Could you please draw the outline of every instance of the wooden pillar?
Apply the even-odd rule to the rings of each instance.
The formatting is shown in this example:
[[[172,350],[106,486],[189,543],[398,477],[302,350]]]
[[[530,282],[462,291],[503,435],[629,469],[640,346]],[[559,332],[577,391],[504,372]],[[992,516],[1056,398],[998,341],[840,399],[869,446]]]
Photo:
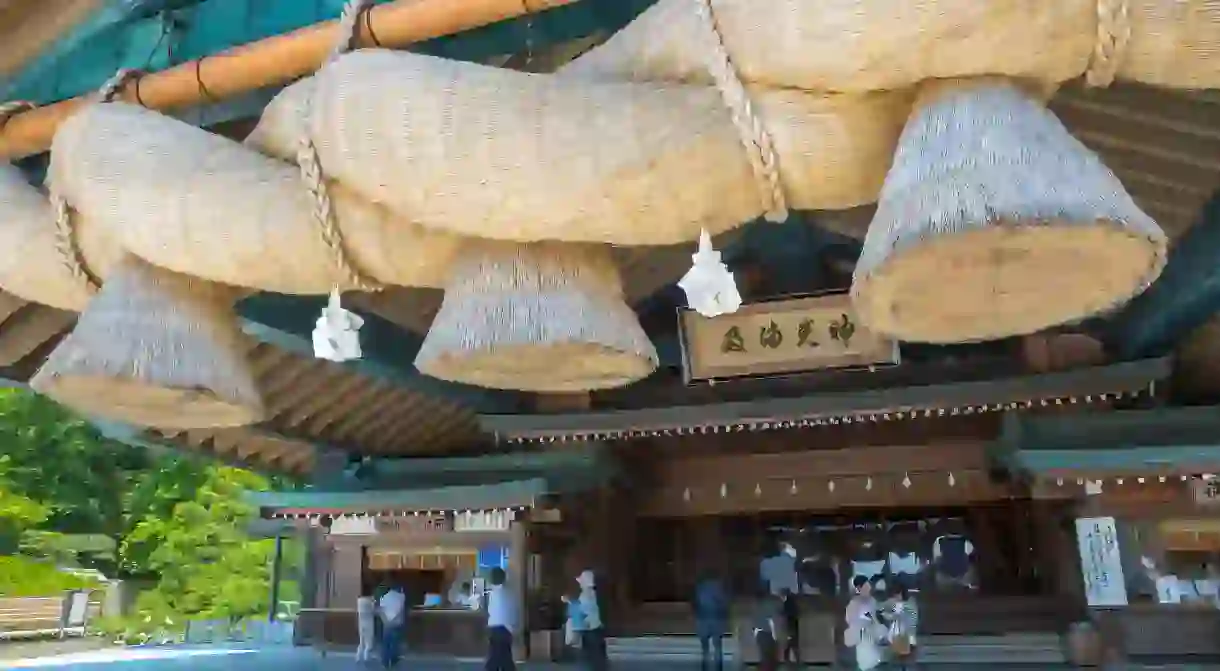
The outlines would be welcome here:
[[[523,519],[512,521],[510,528],[509,562],[507,580],[515,602],[518,606],[518,616],[519,620],[517,630],[514,634],[514,659],[524,661],[528,656],[528,639],[526,611],[526,599],[528,592],[528,563],[530,557],[528,543],[528,522]]]
[[[313,528],[307,528],[302,535],[304,539],[306,552],[304,571],[301,588],[301,607],[307,609],[317,607],[320,581],[319,571],[321,567],[320,556],[321,550],[318,535]],[[293,632],[293,645],[304,645],[308,634],[307,627],[298,623]]]
[[[268,621],[274,623],[276,620],[276,616],[280,599],[280,584],[282,579],[283,545],[284,538],[282,532],[277,532],[275,539],[275,547],[272,566],[271,577],[271,588],[270,605],[268,617]]]
[[[332,588],[330,608],[354,608],[362,590],[362,577],[363,547],[357,543],[341,542],[334,545],[332,568]]]

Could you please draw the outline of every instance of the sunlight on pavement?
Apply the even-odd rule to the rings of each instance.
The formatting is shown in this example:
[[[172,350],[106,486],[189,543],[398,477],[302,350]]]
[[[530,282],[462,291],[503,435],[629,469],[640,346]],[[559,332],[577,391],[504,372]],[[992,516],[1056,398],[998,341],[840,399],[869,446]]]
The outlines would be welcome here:
[[[223,658],[225,668],[230,668],[233,656],[249,656],[259,651],[248,649],[129,649],[104,650],[19,660],[11,660],[3,667],[10,669],[58,669],[93,668],[123,664],[126,668],[137,667],[152,667],[152,664],[144,665],[139,662],[159,662],[155,668],[164,668],[164,663],[189,660],[202,662],[209,658],[216,659]]]

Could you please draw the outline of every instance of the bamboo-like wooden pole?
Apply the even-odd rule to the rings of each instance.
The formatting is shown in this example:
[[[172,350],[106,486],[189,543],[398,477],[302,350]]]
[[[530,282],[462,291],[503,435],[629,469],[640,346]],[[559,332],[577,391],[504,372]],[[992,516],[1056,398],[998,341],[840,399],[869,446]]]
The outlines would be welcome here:
[[[331,20],[228,50],[143,77],[124,91],[121,98],[160,110],[168,110],[231,97],[264,87],[284,84],[313,72],[323,63],[336,42],[337,20]],[[380,46],[401,47],[411,43],[461,32],[489,24],[570,4],[579,0],[398,0],[373,7],[366,20],[359,21],[358,44],[365,47],[375,44],[368,28]],[[0,158],[15,159],[47,150],[59,124],[86,102],[86,97],[78,97],[14,116],[0,128]]]

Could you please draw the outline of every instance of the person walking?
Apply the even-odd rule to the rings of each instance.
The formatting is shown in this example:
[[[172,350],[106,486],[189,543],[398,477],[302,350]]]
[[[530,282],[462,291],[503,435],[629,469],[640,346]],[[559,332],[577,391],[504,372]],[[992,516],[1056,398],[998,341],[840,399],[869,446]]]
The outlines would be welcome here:
[[[383,627],[382,636],[382,651],[381,660],[384,668],[389,669],[397,665],[401,656],[401,647],[405,632],[407,611],[406,596],[401,586],[395,584],[382,596],[378,604]]]
[[[516,671],[513,649],[514,634],[517,630],[518,624],[517,618],[518,614],[517,605],[513,596],[505,587],[506,573],[501,567],[494,567],[490,573],[491,587],[487,594],[488,651],[484,671]]]
[[[710,665],[717,671],[723,671],[724,663],[723,640],[727,633],[729,618],[729,606],[728,599],[722,584],[716,577],[709,574],[703,576],[697,584],[693,600],[693,606],[696,622],[696,630],[701,648],[701,671],[708,671]],[[709,663],[714,653],[714,664]]]
[[[758,600],[753,620],[753,634],[759,656],[758,671],[778,671],[780,658],[779,645],[781,638],[782,599],[778,595],[768,594]]]
[[[798,596],[786,588],[781,593],[785,633],[782,660],[786,663],[801,664],[800,641],[800,612]]]
[[[355,659],[359,662],[367,662],[372,659],[375,637],[375,617],[376,605],[372,596],[366,592],[357,599],[358,635],[359,642]]]
[[[577,582],[580,587],[579,605],[584,618],[584,628],[580,632],[582,654],[587,668],[591,671],[605,671],[609,666],[603,619],[600,603],[596,589],[594,573],[590,570],[585,570],[577,578]]]

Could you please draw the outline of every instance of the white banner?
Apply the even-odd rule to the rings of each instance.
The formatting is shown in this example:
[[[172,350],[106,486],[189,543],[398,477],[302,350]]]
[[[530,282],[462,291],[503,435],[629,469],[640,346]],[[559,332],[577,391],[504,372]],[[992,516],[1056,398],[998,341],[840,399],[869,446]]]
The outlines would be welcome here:
[[[1122,567],[1116,523],[1114,517],[1077,518],[1076,528],[1081,567],[1088,606],[1128,606],[1127,591]]]

